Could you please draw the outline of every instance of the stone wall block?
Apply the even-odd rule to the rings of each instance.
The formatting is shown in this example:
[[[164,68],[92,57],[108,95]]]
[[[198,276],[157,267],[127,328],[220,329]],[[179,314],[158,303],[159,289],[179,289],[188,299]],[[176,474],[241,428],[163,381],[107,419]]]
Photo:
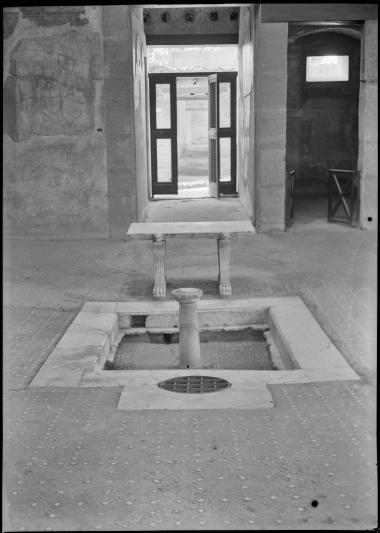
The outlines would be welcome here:
[[[15,100],[16,104],[15,115],[16,120],[15,127],[15,133],[13,139],[17,141],[21,141],[29,138],[32,132],[32,123],[34,90],[32,82],[28,79],[18,79],[15,84]]]
[[[108,39],[104,41],[104,61],[105,65],[104,70],[104,75],[105,79],[124,79],[129,80],[131,79],[132,65],[132,60],[126,52],[131,45],[128,40],[118,41]]]
[[[103,27],[104,35],[105,39],[110,38],[120,41],[121,40],[125,40],[126,36],[130,33],[130,18],[128,9],[128,5],[103,5]]]
[[[358,166],[361,176],[360,193],[360,224],[363,229],[377,230],[378,196],[378,85],[377,81],[378,75],[377,42],[377,20],[366,20],[363,27],[362,50],[362,68],[361,77],[365,81],[360,85],[359,108],[359,143]]]
[[[17,25],[20,15],[18,12],[14,11],[9,12],[4,9],[3,12],[3,38],[6,39],[12,35]]]
[[[378,192],[377,175],[375,176],[366,176],[366,180],[362,185],[361,193],[362,197],[362,207],[360,215],[361,223],[361,227],[370,230],[376,230],[378,226]],[[370,218],[372,220],[367,220]]]
[[[12,53],[11,60],[11,72],[14,76],[19,77],[31,75],[59,78],[59,76],[65,75],[68,82],[74,80],[80,83],[84,83],[90,76],[90,66],[94,55],[99,52],[98,46],[94,46],[95,40],[92,35],[82,34],[75,30],[72,30],[63,34],[49,37],[40,37],[29,39],[22,39]]]
[[[260,110],[259,119],[261,139],[265,139],[267,137],[271,137],[282,136],[286,134],[286,109],[280,109],[276,110],[263,108]],[[283,138],[278,140],[279,146],[282,146]]]
[[[107,236],[107,194],[104,138],[95,135],[91,137],[55,137],[47,140],[37,137],[28,140],[23,143],[14,143],[6,148],[11,148],[5,170],[7,177],[4,195],[7,211],[4,224],[6,230],[27,236],[32,235],[53,236],[60,238],[95,236]]]
[[[83,134],[92,131],[94,127],[94,111],[95,89],[94,79],[101,76],[101,42],[98,34],[82,35],[76,29],[57,36],[22,39],[11,54],[10,71],[17,81],[16,86],[16,139],[25,139],[32,133],[45,136],[63,134]]]
[[[261,37],[260,41],[261,59],[261,69],[262,73],[275,73],[286,72],[287,58],[287,24],[265,24],[264,31],[260,32]],[[286,44],[284,47],[284,41]]]
[[[109,196],[132,196],[135,190],[134,179],[134,172],[130,169],[125,169],[122,173],[118,169],[114,170],[109,167],[108,170],[108,192]]]
[[[125,138],[130,137],[133,133],[133,121],[130,119],[133,115],[133,110],[131,107],[113,106],[108,106],[106,113],[106,129],[107,139],[110,146],[112,146],[115,139],[121,138]]]
[[[131,139],[129,142],[124,142],[122,146],[120,147],[116,145],[108,147],[107,155],[107,160],[108,170],[112,172],[119,172],[124,174],[128,170],[134,170],[134,161],[133,157],[134,153],[134,144]]]
[[[107,107],[114,106],[122,107],[129,106],[132,99],[133,87],[131,80],[124,79],[116,80],[111,80],[107,79],[105,82],[105,103]]]
[[[134,141],[134,136],[129,134],[120,135],[113,137],[110,141],[108,146],[109,148],[109,152],[111,155],[111,162],[112,160],[112,154],[122,154],[121,159],[123,162],[125,159],[125,157],[131,157],[133,151]],[[131,166],[133,166],[131,162]]]
[[[284,229],[285,214],[286,130],[287,88],[287,66],[288,24],[262,24],[257,21],[257,40],[255,64],[256,84],[255,106],[258,111],[256,119],[257,134],[256,138],[260,141],[255,144],[255,171],[260,180],[257,197],[258,201],[258,215],[256,223],[260,231],[267,231],[273,229]]]
[[[377,184],[378,168],[378,144],[376,140],[374,140],[371,142],[365,141],[365,159],[364,168],[360,169],[362,176],[364,173],[365,179],[368,182],[374,180]]]
[[[285,206],[284,202],[285,194],[284,184],[283,187],[273,186],[265,186],[260,187],[260,218],[259,227],[260,231],[266,231],[275,229],[282,230],[284,229]],[[285,182],[284,177],[283,179],[283,185]]]
[[[24,17],[30,20],[38,26],[58,26],[69,23],[74,26],[82,26],[89,23],[85,16],[85,6],[29,6],[20,8]]]
[[[265,171],[265,180],[263,180],[263,185],[268,186],[273,186],[277,185],[280,187],[282,187],[285,181],[285,149],[267,148],[263,148],[261,145],[261,164]]]
[[[8,76],[5,82],[3,92],[3,133],[7,133],[13,140],[17,140],[17,130],[16,123],[17,119],[16,110],[16,79],[12,76]]]
[[[286,97],[284,101],[284,93],[286,94],[287,91],[286,78],[278,74],[272,76],[266,75],[262,75],[259,82],[261,87],[261,107],[269,109],[280,109],[284,110],[286,105]]]
[[[378,87],[377,83],[365,83],[365,87],[364,89],[365,93],[364,97],[365,101],[365,114],[364,121],[365,129],[364,134],[367,141],[377,142],[378,134]]]
[[[370,80],[377,80],[378,76],[378,49],[377,20],[369,20],[365,22],[364,39],[364,49],[365,53],[364,70],[364,75],[365,79]]]
[[[109,197],[109,220],[110,234],[111,238],[124,238],[129,225],[135,220],[135,200],[133,195],[129,196]]]
[[[96,80],[103,80],[104,74],[103,49],[102,45],[101,36],[99,33],[90,33],[88,36],[90,42],[91,52],[90,75],[91,79]]]

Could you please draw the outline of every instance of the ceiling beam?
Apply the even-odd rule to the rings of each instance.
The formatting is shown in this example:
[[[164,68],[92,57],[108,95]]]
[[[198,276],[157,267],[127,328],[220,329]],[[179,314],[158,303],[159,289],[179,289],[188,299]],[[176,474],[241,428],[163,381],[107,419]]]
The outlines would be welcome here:
[[[138,6],[147,9],[167,9],[176,8],[181,9],[185,8],[189,9],[190,8],[219,8],[228,7],[226,8],[232,7],[251,6],[251,3],[235,3],[217,4],[214,3],[210,4],[143,4]]]
[[[263,3],[261,6],[261,22],[271,22],[322,21],[326,22],[331,21],[352,21],[373,19],[377,19],[378,15],[378,11],[377,4],[351,3],[285,3],[271,4]]]
[[[238,44],[238,33],[230,34],[153,34],[149,34],[148,29],[146,32],[146,44],[149,45],[163,46],[176,45],[217,45]]]

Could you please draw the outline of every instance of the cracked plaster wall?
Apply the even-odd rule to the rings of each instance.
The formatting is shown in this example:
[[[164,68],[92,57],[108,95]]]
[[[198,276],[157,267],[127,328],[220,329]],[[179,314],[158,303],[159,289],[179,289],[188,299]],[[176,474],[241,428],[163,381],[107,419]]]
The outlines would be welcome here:
[[[4,99],[3,142],[4,164],[4,229],[7,236],[72,238],[81,237],[108,237],[108,214],[106,152],[104,125],[102,38],[102,11],[100,6],[52,6],[53,7],[5,8],[4,13],[4,63],[3,77]]]

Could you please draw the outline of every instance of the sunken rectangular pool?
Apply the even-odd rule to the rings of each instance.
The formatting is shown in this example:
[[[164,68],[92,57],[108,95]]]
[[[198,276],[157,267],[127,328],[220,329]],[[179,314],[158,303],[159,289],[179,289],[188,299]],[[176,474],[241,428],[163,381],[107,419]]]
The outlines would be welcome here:
[[[297,297],[255,298],[233,300],[205,299],[198,302],[198,316],[202,362],[201,368],[179,368],[179,320],[178,303],[174,301],[87,302],[83,307],[31,382],[31,387],[122,387],[118,408],[128,410],[153,409],[246,409],[273,407],[274,403],[268,386],[279,384],[340,380],[356,380],[360,379],[315,319],[301,298]],[[161,383],[173,380],[190,394],[174,394]],[[209,384],[213,378],[216,394],[197,394],[201,383]],[[228,381],[228,387],[218,387],[219,380]]]
[[[278,370],[279,361],[273,361],[266,336],[269,332],[269,327],[238,327],[226,329],[200,331],[200,347],[203,369],[258,370]],[[166,331],[158,332],[147,331],[139,333],[126,333],[117,346],[115,350],[111,351],[110,355],[106,362],[105,369],[116,370],[172,369],[179,367],[180,360],[179,349],[179,332]]]

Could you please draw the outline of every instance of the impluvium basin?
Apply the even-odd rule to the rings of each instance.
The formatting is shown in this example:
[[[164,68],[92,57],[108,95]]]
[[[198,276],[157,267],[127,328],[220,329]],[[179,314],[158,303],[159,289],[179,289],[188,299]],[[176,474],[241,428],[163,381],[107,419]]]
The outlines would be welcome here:
[[[129,369],[117,370],[111,364],[124,337],[177,334],[179,324],[178,303],[174,301],[158,302],[87,302],[75,318],[62,338],[44,363],[31,383],[31,387],[122,387],[118,408],[129,410],[152,409],[249,409],[273,407],[274,403],[268,385],[340,380],[360,380],[358,376],[319,325],[300,297],[283,298],[255,298],[225,301],[217,299],[199,300],[198,305],[199,335],[210,335],[214,332],[235,332],[252,331],[265,333],[266,348],[270,353],[271,368],[262,370],[212,367],[210,375],[207,368],[194,369],[166,368]],[[228,380],[231,386],[215,394],[174,394],[157,386],[159,382],[178,376],[205,375]]]

